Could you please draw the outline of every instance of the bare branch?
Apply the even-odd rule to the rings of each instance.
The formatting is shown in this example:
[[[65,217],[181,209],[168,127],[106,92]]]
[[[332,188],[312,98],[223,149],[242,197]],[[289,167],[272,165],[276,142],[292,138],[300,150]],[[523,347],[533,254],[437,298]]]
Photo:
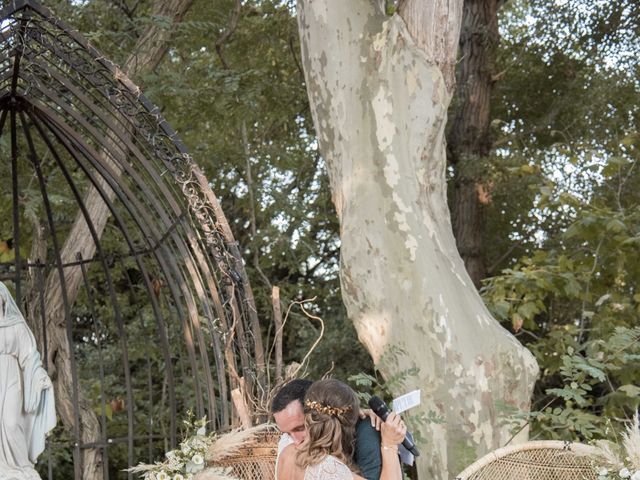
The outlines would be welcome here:
[[[172,33],[172,28],[164,28],[156,24],[151,24],[147,29],[140,37],[133,48],[133,52],[127,60],[124,66],[124,70],[130,78],[138,76],[141,74],[153,71],[158,65],[168,49],[168,41]],[[193,3],[193,0],[176,0],[164,1],[158,0],[155,4],[153,10],[153,16],[158,17],[164,17],[169,19],[172,25],[180,22]]]
[[[314,301],[316,297],[312,297],[314,298],[297,302],[293,302],[292,305],[298,304],[302,311],[307,317],[320,323],[320,332],[316,340],[307,352],[302,361],[300,365],[294,370],[293,374],[294,378],[302,368],[307,363],[309,358],[311,354],[315,349],[323,337],[324,333],[324,322],[321,318],[310,313],[305,309],[304,304],[311,301]],[[306,366],[305,371],[306,373]]]
[[[241,125],[241,135],[246,163],[246,170],[245,181],[246,179],[249,198],[250,226],[251,237],[254,244],[257,242],[257,227],[255,203],[251,165],[250,150],[245,121],[243,121]],[[271,283],[260,267],[259,262],[259,252],[257,247],[254,246],[252,254],[254,267],[265,284],[269,287],[271,287]]]
[[[274,321],[276,329],[274,337],[275,353],[275,380],[276,386],[282,379],[282,374],[283,360],[282,356],[283,338],[283,325],[280,298],[279,287],[274,286],[272,290],[272,301],[274,316]]]
[[[521,246],[523,240],[519,240],[516,242],[512,243],[509,249],[503,254],[491,265],[487,271],[488,274],[493,274],[495,270],[517,247]]]
[[[241,0],[236,0],[234,11],[233,11],[227,27],[220,37],[218,39],[215,44],[215,48],[219,58],[222,64],[224,69],[229,69],[229,66],[224,57],[223,48],[224,45],[233,33],[236,30],[241,11]]]
[[[297,57],[296,53],[296,49],[294,43],[295,38],[292,34],[289,39],[289,48],[295,64],[299,72],[301,80],[304,81],[304,72],[302,67]]]

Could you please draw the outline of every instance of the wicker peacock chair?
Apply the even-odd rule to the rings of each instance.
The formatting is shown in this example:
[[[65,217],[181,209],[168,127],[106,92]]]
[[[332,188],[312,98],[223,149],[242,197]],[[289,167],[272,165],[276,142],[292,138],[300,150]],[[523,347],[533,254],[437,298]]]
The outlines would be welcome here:
[[[472,464],[456,477],[457,480],[597,480],[597,475],[593,467],[594,448],[584,444],[558,441],[533,441],[522,444],[504,447],[489,453]]]
[[[219,466],[230,467],[233,475],[242,480],[275,480],[275,463],[277,455],[277,448],[281,433],[274,425],[257,434],[255,440],[249,444],[241,448],[237,454],[218,462]]]

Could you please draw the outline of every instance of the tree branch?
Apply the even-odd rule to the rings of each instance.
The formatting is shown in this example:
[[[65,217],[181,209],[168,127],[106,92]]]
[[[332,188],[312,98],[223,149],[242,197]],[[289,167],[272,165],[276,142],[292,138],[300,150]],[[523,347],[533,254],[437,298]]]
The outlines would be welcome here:
[[[236,0],[234,11],[233,11],[227,27],[221,36],[217,40],[215,44],[215,49],[220,60],[225,70],[229,69],[229,66],[224,57],[223,46],[225,42],[229,39],[235,30],[236,30],[241,11],[241,0]]]
[[[241,135],[246,163],[246,172],[245,179],[247,183],[247,187],[249,198],[250,228],[252,244],[253,242],[255,248],[252,248],[252,255],[254,267],[262,279],[270,289],[272,286],[269,280],[260,267],[259,262],[259,254],[257,246],[257,227],[255,201],[253,187],[253,182],[251,164],[250,151],[245,121],[243,121],[241,125]]]
[[[293,58],[295,64],[299,72],[301,80],[304,81],[304,72],[302,67],[298,59],[296,54],[296,50],[294,46],[294,40],[295,36],[291,35],[288,42],[291,54]]]
[[[491,265],[487,271],[488,275],[492,275],[497,267],[518,247],[522,244],[523,240],[521,239],[511,245],[511,247],[507,249],[507,251],[503,254]]]
[[[168,48],[168,41],[174,31],[170,28],[164,28],[156,24],[151,24],[140,37],[133,48],[133,52],[126,61],[123,68],[130,78],[139,76],[145,73],[152,72],[157,67]],[[164,17],[169,18],[172,25],[180,22],[195,0],[168,0],[170,1],[157,0],[154,5],[153,12],[153,17]]]

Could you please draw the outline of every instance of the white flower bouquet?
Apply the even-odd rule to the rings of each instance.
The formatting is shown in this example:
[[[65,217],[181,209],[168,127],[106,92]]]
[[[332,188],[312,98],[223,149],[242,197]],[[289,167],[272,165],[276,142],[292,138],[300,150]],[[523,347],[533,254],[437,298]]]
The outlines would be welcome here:
[[[186,418],[183,422],[186,428],[186,437],[179,443],[179,448],[166,452],[164,461],[148,464],[141,463],[126,470],[140,475],[143,480],[238,480],[231,472],[228,467],[217,466],[216,463],[237,453],[241,447],[253,441],[257,433],[264,429],[267,425],[262,425],[246,430],[234,430],[226,434],[206,433],[207,417],[194,421],[193,413],[189,411]]]

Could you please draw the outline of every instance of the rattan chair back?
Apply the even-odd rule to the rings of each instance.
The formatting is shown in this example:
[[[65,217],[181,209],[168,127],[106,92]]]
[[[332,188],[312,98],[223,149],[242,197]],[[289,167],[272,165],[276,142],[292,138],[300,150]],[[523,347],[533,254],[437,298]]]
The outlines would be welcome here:
[[[523,444],[505,447],[489,453],[472,464],[456,477],[456,480],[597,480],[597,475],[593,466],[595,448],[583,444],[559,441],[532,441]]]
[[[273,428],[257,433],[256,439],[247,446],[243,446],[237,454],[218,462],[218,465],[231,468],[231,473],[238,478],[242,480],[275,480],[275,463],[277,455],[277,447],[281,433]]]

